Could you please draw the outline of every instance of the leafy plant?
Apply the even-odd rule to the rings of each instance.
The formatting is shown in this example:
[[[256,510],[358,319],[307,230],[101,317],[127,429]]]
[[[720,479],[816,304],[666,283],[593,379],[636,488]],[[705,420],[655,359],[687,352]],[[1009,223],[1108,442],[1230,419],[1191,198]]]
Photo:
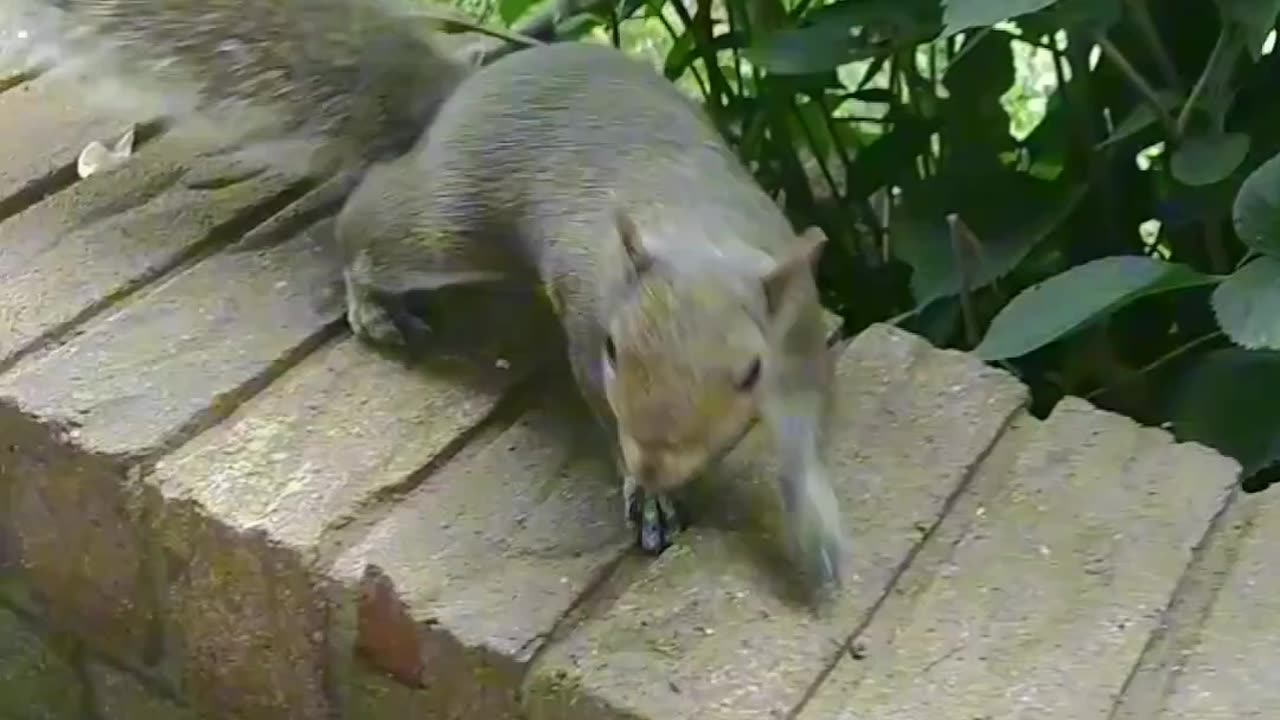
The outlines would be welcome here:
[[[1280,241],[1280,55],[1272,52],[1280,0],[1217,0],[1211,3],[1166,3],[1149,0],[620,0],[604,0],[590,15],[569,19],[594,37],[649,56],[667,76],[704,101],[708,115],[798,227],[818,223],[833,240],[818,270],[826,300],[853,333],[876,321],[895,321],[943,346],[965,348],[1018,374],[1033,390],[1037,411],[1045,411],[1065,394],[1078,394],[1149,423],[1167,423],[1183,438],[1202,441],[1236,457],[1253,482],[1266,484],[1280,459],[1280,402],[1270,401],[1270,387],[1280,387]],[[509,23],[539,7],[528,0],[498,0],[498,14]]]

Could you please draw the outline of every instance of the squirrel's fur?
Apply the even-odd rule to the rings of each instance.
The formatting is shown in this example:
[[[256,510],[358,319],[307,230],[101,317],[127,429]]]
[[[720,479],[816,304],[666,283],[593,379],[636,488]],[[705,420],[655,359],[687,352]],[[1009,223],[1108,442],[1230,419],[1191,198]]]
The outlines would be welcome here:
[[[40,67],[79,75],[88,101],[136,116],[151,115],[179,122],[185,132],[206,132],[214,142],[232,146],[247,139],[266,148],[255,160],[315,174],[362,168],[372,161],[404,152],[428,124],[437,106],[484,56],[481,42],[466,45],[438,31],[440,23],[418,0],[6,0],[0,8],[0,59],[7,66]]]
[[[359,335],[377,342],[398,344],[426,329],[411,322],[393,299],[409,291],[488,281],[541,282],[562,321],[577,382],[602,421],[617,432],[618,464],[626,482],[630,516],[641,517],[642,544],[660,550],[673,517],[666,495],[698,474],[738,440],[757,417],[774,436],[788,530],[803,566],[823,581],[840,580],[844,541],[822,449],[833,363],[811,267],[826,238],[815,228],[798,235],[693,102],[651,69],[607,46],[567,43],[523,50],[476,71],[444,102],[420,145],[400,159],[374,166],[336,219],[336,238],[345,255],[349,322]]]

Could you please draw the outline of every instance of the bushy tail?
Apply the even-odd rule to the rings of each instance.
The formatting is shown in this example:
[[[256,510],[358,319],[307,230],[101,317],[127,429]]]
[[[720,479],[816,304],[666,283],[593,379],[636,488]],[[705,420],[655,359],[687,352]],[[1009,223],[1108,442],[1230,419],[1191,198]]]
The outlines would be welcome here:
[[[241,137],[265,134],[297,144],[276,159],[282,162],[301,159],[313,168],[318,159],[326,170],[351,168],[406,150],[429,123],[434,111],[473,66],[462,42],[442,33],[416,0],[3,0],[0,4],[0,66],[41,69],[77,75],[90,103],[131,116],[165,118],[233,143]]]

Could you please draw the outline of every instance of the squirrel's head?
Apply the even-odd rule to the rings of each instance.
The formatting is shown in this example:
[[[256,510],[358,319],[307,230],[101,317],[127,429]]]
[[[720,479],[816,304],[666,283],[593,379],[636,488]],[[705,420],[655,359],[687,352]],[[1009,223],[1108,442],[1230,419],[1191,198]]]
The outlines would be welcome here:
[[[626,289],[609,309],[601,352],[605,394],[616,421],[625,468],[641,486],[654,491],[668,490],[683,484],[738,441],[758,416],[758,405],[775,372],[786,329],[815,299],[811,267],[826,239],[820,230],[811,227],[795,245],[795,250],[767,272],[745,278],[724,268],[701,271],[670,267],[650,255],[636,226],[624,214],[617,214],[617,227],[628,265]]]

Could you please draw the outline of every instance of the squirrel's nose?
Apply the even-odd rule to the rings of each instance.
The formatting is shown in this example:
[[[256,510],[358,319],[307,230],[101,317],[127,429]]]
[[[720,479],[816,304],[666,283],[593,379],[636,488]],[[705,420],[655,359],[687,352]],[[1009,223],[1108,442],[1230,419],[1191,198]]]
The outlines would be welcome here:
[[[659,465],[649,456],[644,456],[637,460],[636,466],[634,470],[635,475],[640,484],[646,487],[653,487],[656,482],[659,478]]]

